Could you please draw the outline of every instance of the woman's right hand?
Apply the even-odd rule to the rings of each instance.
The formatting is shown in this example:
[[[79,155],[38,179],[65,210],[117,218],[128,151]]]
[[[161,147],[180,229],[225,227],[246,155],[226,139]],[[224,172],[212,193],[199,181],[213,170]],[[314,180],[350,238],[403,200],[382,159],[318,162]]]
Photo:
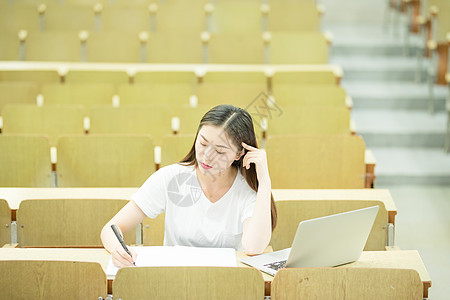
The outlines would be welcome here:
[[[133,248],[129,247],[128,248],[128,249],[132,255],[131,257],[127,252],[126,252],[122,246],[123,245],[118,245],[111,253],[112,261],[114,265],[115,266],[120,268],[123,267],[129,266],[133,266],[133,262],[135,262],[137,257],[137,253],[136,252]]]

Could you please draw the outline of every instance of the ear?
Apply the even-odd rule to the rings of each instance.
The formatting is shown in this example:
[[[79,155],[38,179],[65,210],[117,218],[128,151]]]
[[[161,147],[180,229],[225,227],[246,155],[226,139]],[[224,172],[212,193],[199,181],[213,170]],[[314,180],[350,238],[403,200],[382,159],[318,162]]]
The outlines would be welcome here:
[[[244,148],[239,152],[237,153],[236,160],[239,160],[244,154],[245,156],[245,149]]]

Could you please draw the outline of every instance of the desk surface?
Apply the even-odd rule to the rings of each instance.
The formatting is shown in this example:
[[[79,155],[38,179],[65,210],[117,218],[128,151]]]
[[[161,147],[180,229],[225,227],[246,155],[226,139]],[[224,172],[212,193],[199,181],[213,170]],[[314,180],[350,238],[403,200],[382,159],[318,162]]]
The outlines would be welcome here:
[[[273,189],[272,191],[275,201],[282,200],[378,200],[383,202],[388,212],[389,223],[395,224],[395,216],[397,213],[397,208],[388,189]],[[0,198],[1,196],[1,188],[0,190]]]
[[[338,267],[341,268],[347,268],[351,267],[358,268],[400,268],[413,269],[417,271],[424,285],[424,295],[428,295],[428,289],[431,285],[431,279],[417,250],[399,250],[395,251],[364,251],[358,261]],[[93,262],[97,262],[101,264],[102,268],[106,271],[109,260],[109,253],[104,249],[71,249],[49,248],[0,248],[0,260],[67,260]],[[246,255],[242,252],[236,252],[237,265],[247,267],[238,260]],[[274,278],[269,275],[262,272],[265,282],[269,284]],[[115,276],[108,276],[108,280],[110,285]]]
[[[21,200],[28,199],[86,198],[97,199],[122,199],[131,200],[131,196],[136,192],[138,188],[0,188],[0,199],[5,199],[12,210],[18,210]],[[388,189],[272,189],[275,201],[280,200],[375,200],[383,201],[388,212],[388,222],[395,225],[395,217],[397,213],[397,209],[390,193]]]
[[[78,198],[101,199],[120,199],[131,200],[131,196],[136,192],[138,188],[111,188],[106,188],[0,188],[0,199],[5,199],[8,203],[11,209],[16,210],[18,209],[21,201],[25,199],[41,199]]]
[[[63,74],[71,70],[107,71],[124,71],[132,74],[136,72],[143,71],[192,71],[200,74],[209,71],[226,71],[253,72],[257,71],[270,73],[280,71],[332,71],[338,77],[343,77],[343,72],[342,67],[338,65],[326,64],[311,64],[281,65],[273,64],[269,65],[265,64],[260,65],[236,64],[150,64],[128,63],[96,63],[66,62],[17,62],[19,61],[9,62],[5,61],[0,63],[0,70],[55,70]]]
[[[132,195],[139,188],[0,188],[0,199],[4,199],[8,201],[11,209],[18,209],[20,202],[24,199],[37,199],[44,198],[48,199],[55,198],[88,198],[99,199],[103,198],[112,199],[125,199],[130,200]],[[396,213],[397,209],[390,193],[388,189],[273,189],[272,192],[274,196],[275,200],[337,200],[341,199],[348,200],[379,200],[384,202],[387,210]]]

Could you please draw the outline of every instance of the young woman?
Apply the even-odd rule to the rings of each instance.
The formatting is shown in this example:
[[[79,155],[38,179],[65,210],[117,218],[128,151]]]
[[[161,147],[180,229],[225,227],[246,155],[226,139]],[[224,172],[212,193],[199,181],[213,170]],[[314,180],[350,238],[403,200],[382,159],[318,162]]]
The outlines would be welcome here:
[[[115,224],[121,232],[125,232],[134,228],[146,217],[154,218],[165,211],[165,230],[164,245],[171,246],[177,245],[201,247],[227,247],[243,250],[249,255],[260,254],[267,247],[277,220],[276,209],[271,190],[271,183],[269,175],[266,154],[263,150],[258,149],[251,116],[245,110],[229,105],[219,105],[207,112],[201,120],[194,143],[190,151],[181,162],[164,167],[152,174],[139,190],[132,196],[132,200],[104,226],[101,236],[104,247],[111,253],[113,262],[118,267],[131,265],[136,259],[136,252],[130,248],[131,256],[125,252],[111,229],[111,224]]]

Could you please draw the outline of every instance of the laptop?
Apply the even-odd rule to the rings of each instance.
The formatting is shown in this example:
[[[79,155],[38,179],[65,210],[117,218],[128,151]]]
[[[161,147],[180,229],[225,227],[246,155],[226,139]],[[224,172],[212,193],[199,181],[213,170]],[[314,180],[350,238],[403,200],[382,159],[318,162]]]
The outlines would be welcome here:
[[[241,258],[241,262],[259,269],[264,272],[274,276],[279,268],[318,267],[331,267],[346,264],[358,260],[363,250],[377,214],[379,209],[379,205],[337,214],[303,221],[299,223],[291,248],[281,250],[250,257]]]

